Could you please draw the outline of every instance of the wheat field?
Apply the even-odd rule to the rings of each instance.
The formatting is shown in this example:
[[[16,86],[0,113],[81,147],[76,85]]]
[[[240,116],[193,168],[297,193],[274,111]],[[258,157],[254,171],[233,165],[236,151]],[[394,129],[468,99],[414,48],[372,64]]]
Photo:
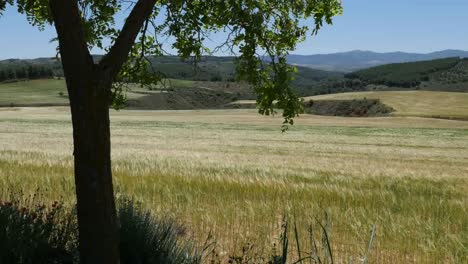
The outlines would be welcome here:
[[[332,94],[315,96],[304,98],[307,100],[321,100],[325,99],[330,100],[342,100],[361,99],[365,98],[372,99],[379,99],[384,103],[394,108],[396,116],[410,116],[433,117],[461,119],[468,120],[468,93],[456,92],[422,91],[414,90],[416,91],[388,91],[366,92],[359,92]]]
[[[395,110],[391,115],[395,117],[423,117],[449,119],[468,120],[468,93],[460,92],[423,91],[421,90],[408,90],[406,91],[375,91],[351,92],[319,95],[306,97],[302,98],[306,101],[313,100],[336,100],[373,99],[378,99],[383,103],[391,107]],[[232,103],[238,105],[250,106],[255,105],[255,100],[240,100]]]
[[[258,254],[268,254],[277,240],[283,217],[288,216],[296,223],[299,230],[306,230],[315,218],[323,219],[324,212],[328,213],[330,238],[338,263],[360,259],[368,247],[370,226],[376,225],[376,235],[371,248],[369,263],[465,263],[468,252],[468,122],[414,117],[348,118],[303,115],[287,133],[280,133],[281,118],[263,117],[256,114],[254,110],[194,110],[190,111],[128,111],[112,112],[112,148],[114,179],[117,196],[131,196],[159,216],[173,218],[188,228],[188,236],[202,242],[210,232],[217,241],[217,254],[222,256],[242,251],[246,243],[254,244]],[[37,194],[45,201],[60,200],[71,206],[74,202],[72,163],[71,121],[67,108],[0,108],[0,200],[7,200],[15,196]],[[307,232],[300,232],[299,239],[304,246],[308,243]]]

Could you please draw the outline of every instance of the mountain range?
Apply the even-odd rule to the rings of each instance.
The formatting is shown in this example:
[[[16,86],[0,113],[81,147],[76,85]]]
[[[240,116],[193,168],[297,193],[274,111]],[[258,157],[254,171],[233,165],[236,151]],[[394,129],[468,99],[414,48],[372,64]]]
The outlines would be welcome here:
[[[326,54],[306,55],[288,55],[288,62],[292,64],[318,69],[333,71],[349,72],[357,70],[386,64],[395,63],[413,62],[438,59],[452,57],[468,58],[468,51],[456,50],[444,50],[425,54],[419,53],[393,52],[382,53],[367,51],[356,50],[354,51]]]
[[[325,54],[305,55],[300,55],[292,54],[287,56],[288,63],[295,65],[319,70],[332,71],[346,73],[387,64],[413,62],[426,61],[445,58],[468,58],[468,51],[458,50],[446,50],[429,53],[418,53],[396,52],[379,53],[370,51],[355,50],[353,51]],[[47,65],[54,65],[54,67],[61,68],[60,63],[54,58],[38,58],[36,59],[12,59],[0,61],[0,65],[23,63]],[[202,62],[221,64],[227,62],[232,63],[234,57],[219,57],[209,56],[202,59]],[[165,64],[176,64],[180,65],[180,59],[176,56],[157,57],[153,62]],[[102,56],[100,55],[93,55],[98,59]]]

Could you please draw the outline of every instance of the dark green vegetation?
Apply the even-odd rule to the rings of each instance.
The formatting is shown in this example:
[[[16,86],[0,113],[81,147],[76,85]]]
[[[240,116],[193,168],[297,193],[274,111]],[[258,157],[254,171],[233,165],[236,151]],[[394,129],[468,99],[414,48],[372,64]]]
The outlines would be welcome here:
[[[383,103],[378,99],[365,99],[343,100],[316,100],[318,101],[310,100],[305,103],[305,112],[310,114],[325,115],[335,116],[356,117],[381,116],[385,116],[389,114],[395,110],[392,107],[388,106]]]
[[[72,251],[76,250],[76,245],[75,241],[76,233],[73,227],[73,219],[69,218],[65,215],[59,215],[62,211],[60,205],[55,201],[51,206],[39,205],[35,205],[30,208],[23,207],[16,201],[12,203],[0,201],[0,263],[56,263],[59,259],[61,263],[70,263],[73,259]]]
[[[420,89],[446,91],[468,91],[468,59],[451,58],[437,60],[385,65],[362,70],[352,73],[346,75],[346,78],[353,80],[362,82],[363,86],[373,85],[374,86],[382,85],[388,88]]]
[[[62,72],[61,67],[58,63],[44,63],[48,59],[28,60],[17,60],[13,59],[9,60],[0,61],[0,82],[4,82],[20,80],[26,80],[46,78],[51,78],[55,76],[62,76]]]
[[[126,103],[126,108],[131,109],[162,110],[177,110],[200,109],[232,108],[231,103],[240,99],[248,99],[252,98],[252,92],[247,89],[246,85],[240,85],[236,83],[224,82],[212,82],[190,81],[185,82],[185,86],[181,86],[179,81],[172,81],[173,84],[167,89],[147,91],[139,89],[134,89]],[[237,92],[235,86],[238,86]]]
[[[78,233],[75,209],[66,208],[57,201],[50,205],[38,204],[34,201],[26,201],[0,202],[0,263],[36,264],[57,263],[79,263],[78,244]],[[190,263],[199,263],[201,259],[191,243],[183,241],[184,229],[173,221],[157,219],[147,211],[143,210],[141,206],[125,199],[121,199],[118,214],[120,225],[120,263],[126,263],[130,264],[137,263],[165,263],[169,264]],[[30,207],[25,207],[28,202]]]

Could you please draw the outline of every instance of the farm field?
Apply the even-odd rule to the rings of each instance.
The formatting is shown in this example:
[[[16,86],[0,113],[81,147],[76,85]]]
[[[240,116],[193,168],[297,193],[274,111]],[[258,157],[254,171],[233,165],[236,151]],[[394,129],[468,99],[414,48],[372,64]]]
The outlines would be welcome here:
[[[287,215],[297,223],[301,245],[309,242],[307,227],[317,218],[323,220],[324,210],[328,213],[330,238],[337,263],[341,263],[350,259],[359,260],[367,249],[371,225],[376,224],[376,236],[371,249],[369,263],[465,263],[468,252],[468,122],[451,120],[411,117],[349,118],[304,115],[296,120],[297,124],[287,133],[280,133],[281,118],[264,117],[257,115],[255,110],[194,110],[190,111],[112,111],[113,168],[117,196],[131,196],[157,215],[175,219],[187,227],[189,236],[203,242],[211,231],[218,243],[217,251],[220,255],[243,251],[242,247],[248,243],[255,245],[254,250],[259,254],[268,255],[278,238],[283,215]],[[74,188],[70,115],[66,107],[49,108],[0,108],[0,200],[8,200],[20,193],[25,197],[37,193],[46,201],[63,200],[70,207],[74,202]]]
[[[65,96],[60,96],[60,93],[67,94],[66,88],[64,80],[48,79],[40,79],[42,80],[24,81],[0,84],[0,106],[21,105],[64,105],[68,104],[68,98]]]
[[[304,97],[304,101],[313,100],[335,100],[372,99],[380,99],[382,103],[392,107],[396,110],[390,115],[395,116],[418,117],[428,117],[448,119],[453,119],[468,120],[468,93],[458,92],[421,91],[373,91],[369,92],[355,92],[331,94]],[[240,100],[232,103],[234,104],[247,106],[255,104],[255,100]]]
[[[7,83],[0,83],[0,107],[11,106],[39,106],[43,105],[48,106],[55,106],[66,105],[69,103],[64,79],[40,79],[38,80],[32,80]],[[137,99],[149,94],[158,92],[156,91],[152,91],[133,85],[127,95],[129,99]],[[165,81],[168,87],[174,86],[181,87],[191,87],[194,83],[193,81],[169,79]]]
[[[309,100],[338,100],[361,99],[365,98],[372,99],[380,99],[383,103],[393,107],[396,111],[393,115],[402,116],[413,116],[463,119],[468,120],[468,93],[450,92],[422,91],[381,91],[377,92],[360,92],[333,94],[308,97],[304,99]]]
[[[229,88],[222,86],[226,83],[193,81],[187,80],[167,79],[165,83],[167,88],[175,88],[177,92],[167,93],[158,89],[150,90],[131,84],[126,94],[131,109],[179,109],[220,108],[224,105],[233,105],[250,108],[255,104],[255,100],[236,100],[236,94],[242,94],[246,97],[246,85],[229,83]],[[429,117],[468,120],[468,93],[456,92],[422,91],[377,91],[375,92],[353,92],[304,97],[305,100],[347,100],[368,98],[369,99],[378,99],[395,109],[394,116]],[[59,106],[69,104],[64,80],[48,79],[25,81],[0,84],[0,107],[11,106]]]

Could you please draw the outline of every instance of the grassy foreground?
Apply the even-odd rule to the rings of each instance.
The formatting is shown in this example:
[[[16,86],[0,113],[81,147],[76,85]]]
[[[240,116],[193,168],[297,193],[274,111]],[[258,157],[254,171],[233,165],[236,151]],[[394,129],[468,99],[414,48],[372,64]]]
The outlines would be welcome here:
[[[283,135],[279,128],[281,119],[256,116],[255,110],[224,110],[220,111],[125,111],[112,113],[113,163],[117,196],[129,195],[140,201],[157,215],[173,218],[188,227],[190,236],[203,242],[210,230],[218,242],[217,252],[220,256],[242,251],[247,242],[255,245],[254,250],[260,254],[269,254],[280,231],[283,215],[287,214],[297,223],[301,245],[309,244],[306,230],[316,217],[322,219],[324,209],[329,214],[330,235],[336,260],[340,263],[352,259],[357,263],[367,249],[371,225],[376,224],[376,236],[370,252],[370,263],[465,263],[468,250],[468,122],[406,117],[384,118],[346,118],[305,116],[297,120],[297,125]],[[0,200],[39,193],[44,201],[61,200],[70,205],[74,203],[74,190],[72,174],[72,153],[70,116],[64,108],[18,108],[0,110]]]

